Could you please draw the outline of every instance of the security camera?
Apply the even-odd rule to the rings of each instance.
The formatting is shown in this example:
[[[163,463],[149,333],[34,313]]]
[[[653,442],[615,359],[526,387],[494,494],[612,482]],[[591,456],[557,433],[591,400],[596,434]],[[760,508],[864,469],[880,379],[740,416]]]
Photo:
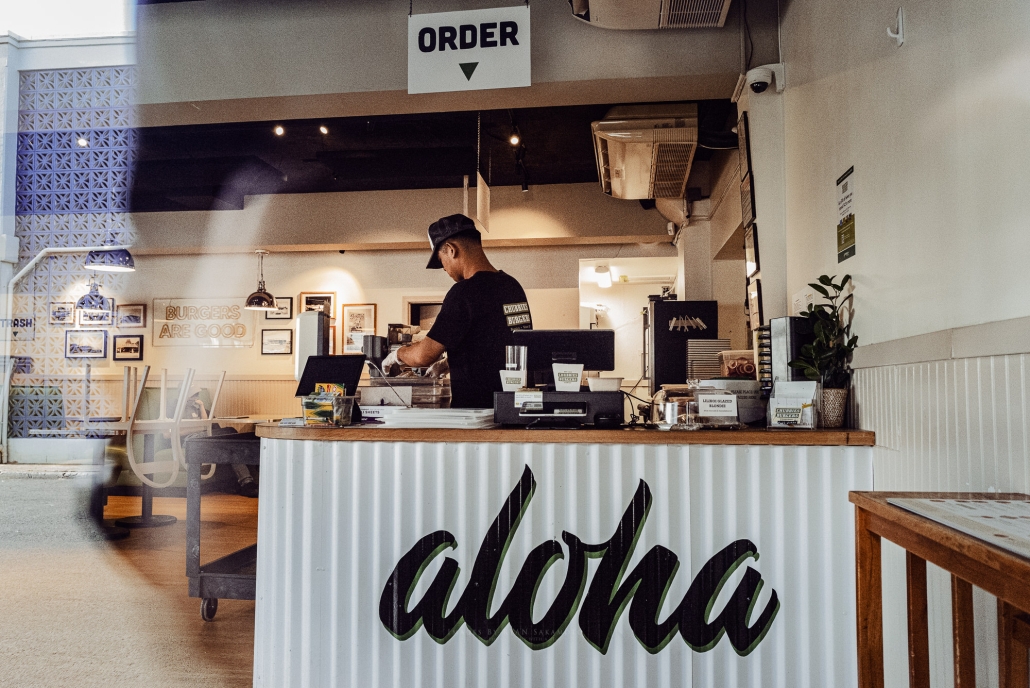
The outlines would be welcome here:
[[[770,64],[753,68],[746,73],[746,83],[754,93],[759,94],[765,92],[771,84],[775,83],[776,92],[782,92],[784,87],[783,68],[783,64]]]

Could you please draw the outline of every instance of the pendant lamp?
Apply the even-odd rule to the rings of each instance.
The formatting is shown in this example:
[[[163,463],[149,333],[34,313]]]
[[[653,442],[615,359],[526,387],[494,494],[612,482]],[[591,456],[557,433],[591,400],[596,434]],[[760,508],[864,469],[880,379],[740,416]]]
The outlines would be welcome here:
[[[96,281],[96,275],[94,274],[90,282],[90,289],[88,293],[79,298],[76,304],[76,308],[88,313],[100,313],[109,312],[113,310],[112,300],[100,294],[99,287]]]
[[[273,311],[277,310],[275,299],[266,289],[263,277],[263,258],[269,251],[261,250],[256,251],[259,258],[258,286],[256,291],[252,293],[247,297],[245,309],[250,310]]]
[[[125,249],[116,249],[112,250],[95,250],[88,253],[85,263],[86,268],[98,271],[115,272],[131,272],[135,271],[134,260],[130,252]]]

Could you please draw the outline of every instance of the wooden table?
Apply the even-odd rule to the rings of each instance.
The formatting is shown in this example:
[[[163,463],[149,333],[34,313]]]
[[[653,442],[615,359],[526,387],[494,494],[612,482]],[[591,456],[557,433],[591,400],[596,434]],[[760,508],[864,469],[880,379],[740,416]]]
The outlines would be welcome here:
[[[881,554],[881,536],[906,549],[909,668],[909,682],[912,687],[930,687],[926,562],[931,562],[951,573],[955,688],[975,687],[975,664],[972,589],[975,585],[998,598],[998,623],[1000,688],[1026,688],[1030,683],[1027,652],[1030,643],[1030,598],[1030,560],[888,503],[888,498],[924,498],[995,500],[1030,500],[1030,495],[1020,494],[876,492],[849,492],[849,499],[856,507],[856,562],[859,688],[882,688],[884,683]]]

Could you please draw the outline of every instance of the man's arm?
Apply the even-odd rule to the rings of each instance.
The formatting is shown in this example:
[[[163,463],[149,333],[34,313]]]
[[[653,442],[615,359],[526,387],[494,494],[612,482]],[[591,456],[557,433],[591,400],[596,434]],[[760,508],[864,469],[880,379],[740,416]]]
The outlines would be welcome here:
[[[426,337],[420,341],[411,345],[400,348],[397,352],[398,359],[405,365],[417,368],[426,367],[438,360],[445,350],[444,346],[438,342],[428,337]]]

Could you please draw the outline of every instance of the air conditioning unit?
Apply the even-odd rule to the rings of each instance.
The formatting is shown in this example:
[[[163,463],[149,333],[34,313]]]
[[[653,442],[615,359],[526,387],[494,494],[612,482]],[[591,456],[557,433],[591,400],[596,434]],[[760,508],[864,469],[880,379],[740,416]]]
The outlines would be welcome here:
[[[683,198],[697,144],[698,127],[696,103],[686,104],[622,106],[611,109],[602,120],[591,123],[594,147],[600,182],[603,192],[615,198],[632,199]]]
[[[594,26],[610,29],[663,29],[686,28],[720,28],[724,26],[731,0],[570,0],[574,16]]]

